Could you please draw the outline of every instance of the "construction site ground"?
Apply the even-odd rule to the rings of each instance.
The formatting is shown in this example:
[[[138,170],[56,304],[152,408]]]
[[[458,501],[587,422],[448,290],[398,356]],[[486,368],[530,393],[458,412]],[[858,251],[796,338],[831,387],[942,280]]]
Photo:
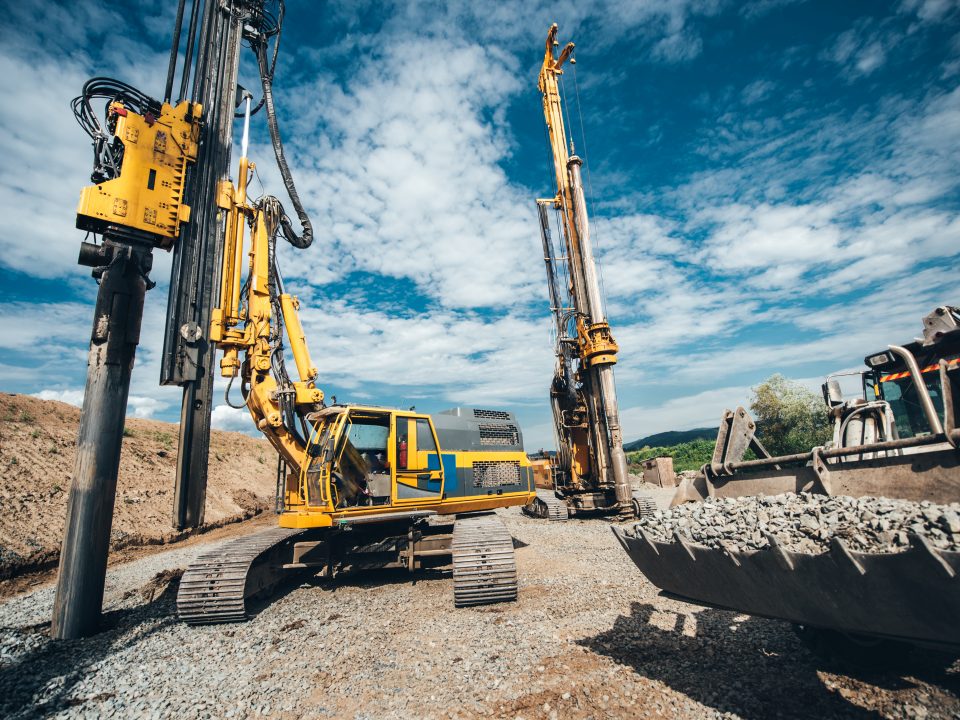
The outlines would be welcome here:
[[[53,590],[51,581],[0,603],[0,717],[105,717],[458,718],[795,718],[960,718],[960,668],[917,665],[907,673],[853,674],[811,656],[786,624],[691,605],[662,597],[636,570],[603,520],[555,522],[525,518],[517,509],[499,510],[515,540],[520,580],[518,603],[454,610],[449,572],[370,571],[344,575],[335,581],[305,576],[285,585],[244,624],[190,627],[177,622],[174,604],[179,574],[200,551],[225,538],[205,535],[111,565],[107,580],[104,632],[90,639],[54,642],[48,636]],[[270,525],[266,517],[216,531],[231,536]]]

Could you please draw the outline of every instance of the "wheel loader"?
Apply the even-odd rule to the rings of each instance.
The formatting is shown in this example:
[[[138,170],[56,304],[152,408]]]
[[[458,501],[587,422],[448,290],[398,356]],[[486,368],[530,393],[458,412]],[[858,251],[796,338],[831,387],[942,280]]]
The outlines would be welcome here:
[[[844,400],[838,380],[829,378],[822,388],[834,429],[832,442],[802,453],[771,458],[756,436],[757,426],[743,408],[724,413],[711,463],[705,464],[695,479],[680,483],[673,505],[708,499],[807,493],[835,496],[880,497],[945,504],[960,502],[960,435],[957,412],[960,402],[960,308],[942,305],[923,318],[923,337],[903,345],[891,345],[866,357],[858,397]],[[704,547],[677,533],[671,542],[658,542],[640,527],[611,526],[619,541],[643,574],[666,593],[694,603],[790,621],[813,648],[844,658],[879,660],[883,654],[899,655],[907,645],[960,653],[960,552],[935,547],[918,527],[909,535],[909,545],[900,552],[856,552],[840,535],[829,538],[830,550],[819,554],[785,550],[772,534],[759,551]],[[754,459],[745,459],[748,449],[753,449]]]

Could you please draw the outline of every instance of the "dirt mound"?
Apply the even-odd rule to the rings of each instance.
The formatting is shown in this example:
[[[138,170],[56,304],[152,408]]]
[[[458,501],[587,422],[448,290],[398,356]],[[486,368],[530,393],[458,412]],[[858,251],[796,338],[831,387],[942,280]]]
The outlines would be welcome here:
[[[0,507],[5,508],[0,525],[0,580],[30,569],[53,565],[58,557],[75,458],[75,446],[80,414],[79,408],[56,401],[46,401],[23,395],[0,394]],[[111,542],[113,548],[168,542],[185,536],[171,529],[178,425],[163,422],[128,418],[125,427]],[[234,432],[212,431],[205,519],[206,528],[253,516],[273,505],[276,453],[266,441]]]

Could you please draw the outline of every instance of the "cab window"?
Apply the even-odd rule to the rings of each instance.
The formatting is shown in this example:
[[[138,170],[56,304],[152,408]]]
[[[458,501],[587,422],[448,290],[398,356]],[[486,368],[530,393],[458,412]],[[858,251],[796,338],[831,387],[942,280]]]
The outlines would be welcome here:
[[[427,471],[430,466],[430,455],[437,455],[437,448],[429,421],[425,419],[411,418],[397,418],[396,450],[397,466],[398,470],[415,471]]]

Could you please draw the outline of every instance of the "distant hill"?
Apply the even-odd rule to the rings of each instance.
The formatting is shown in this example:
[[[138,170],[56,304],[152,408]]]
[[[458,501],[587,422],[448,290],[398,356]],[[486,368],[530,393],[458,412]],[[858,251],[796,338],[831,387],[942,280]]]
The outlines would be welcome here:
[[[639,450],[645,447],[663,447],[676,445],[698,439],[715,440],[719,429],[715,428],[699,428],[683,431],[668,431],[654,434],[623,445],[626,452]]]

